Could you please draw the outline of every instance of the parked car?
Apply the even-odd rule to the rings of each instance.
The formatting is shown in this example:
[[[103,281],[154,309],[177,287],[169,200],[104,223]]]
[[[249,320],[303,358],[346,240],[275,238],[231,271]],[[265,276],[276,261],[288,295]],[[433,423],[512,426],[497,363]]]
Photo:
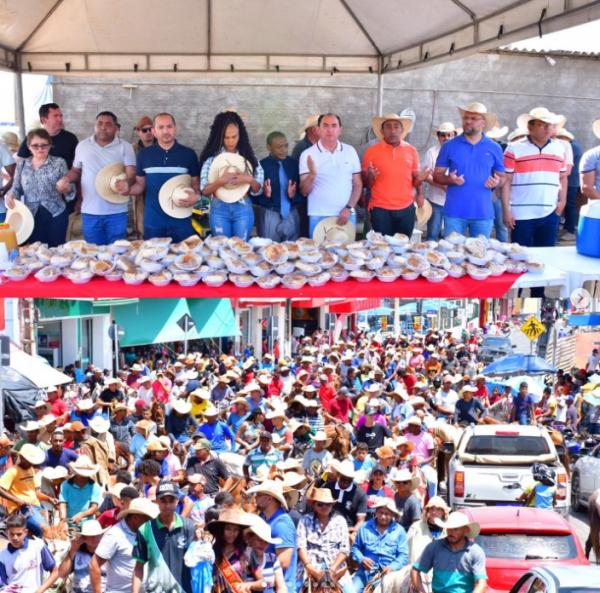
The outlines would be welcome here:
[[[600,589],[600,567],[594,566],[579,566],[575,567],[557,566],[550,566],[536,568],[529,571],[519,579],[511,589],[509,593],[598,593]]]
[[[507,355],[512,354],[513,350],[513,346],[510,338],[503,336],[484,336],[478,350],[478,359],[485,363],[488,363]]]
[[[531,468],[534,463],[543,463],[555,469],[557,483],[556,510],[566,516],[570,507],[568,473],[558,457],[557,450],[545,428],[536,426],[511,425],[474,425],[465,429],[449,462],[448,497],[449,503],[452,507],[497,506],[518,506],[522,504],[516,500],[533,481]]]
[[[489,593],[506,593],[524,573],[540,565],[559,566],[566,565],[570,567],[589,564],[579,539],[567,519],[550,510],[522,507],[481,507],[463,509],[470,519],[479,523],[481,530],[476,541],[485,551]]]
[[[581,455],[574,465],[572,470],[571,485],[571,505],[575,511],[581,511],[587,504],[589,496],[600,487],[600,444],[592,449],[589,453]]]

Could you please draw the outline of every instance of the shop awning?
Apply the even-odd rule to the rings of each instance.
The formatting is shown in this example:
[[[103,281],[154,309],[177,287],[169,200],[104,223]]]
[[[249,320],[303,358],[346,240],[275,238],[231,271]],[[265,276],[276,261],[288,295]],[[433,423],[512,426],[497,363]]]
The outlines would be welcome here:
[[[342,314],[346,314],[378,308],[381,304],[381,298],[373,297],[368,298],[348,299],[342,302],[330,304],[329,309],[329,313]]]
[[[593,313],[592,314],[574,315],[569,315],[568,320],[569,325],[574,326],[600,326],[600,313]]]
[[[117,307],[114,311],[115,322],[124,328],[124,335],[120,340],[120,346],[133,346],[180,341],[207,338],[229,337],[239,335],[239,330],[236,324],[234,315],[229,299],[185,299],[144,299],[134,304]],[[186,334],[177,322],[186,314],[191,317],[195,325]]]

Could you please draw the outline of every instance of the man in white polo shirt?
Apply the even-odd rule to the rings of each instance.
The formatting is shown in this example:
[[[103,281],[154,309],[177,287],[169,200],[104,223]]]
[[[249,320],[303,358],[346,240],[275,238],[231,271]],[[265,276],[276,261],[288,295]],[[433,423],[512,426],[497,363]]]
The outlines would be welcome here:
[[[301,194],[307,196],[309,223],[309,233],[312,238],[316,225],[325,218],[336,215],[338,225],[344,225],[349,221],[356,225],[356,215],[355,208],[362,191],[361,168],[359,157],[353,147],[339,141],[342,130],[341,118],[337,115],[330,112],[319,116],[318,123],[320,139],[301,154],[299,166]]]
[[[106,200],[97,193],[95,183],[97,174],[104,166],[116,163],[124,163],[129,186],[135,182],[136,158],[131,144],[120,139],[118,135],[118,121],[116,115],[109,111],[102,111],[96,117],[94,134],[77,145],[72,169],[57,184],[57,189],[65,194],[69,183],[76,182],[81,179],[82,194],[83,198],[81,205],[83,237],[87,242],[99,245],[105,245],[126,237],[128,203],[113,203]]]

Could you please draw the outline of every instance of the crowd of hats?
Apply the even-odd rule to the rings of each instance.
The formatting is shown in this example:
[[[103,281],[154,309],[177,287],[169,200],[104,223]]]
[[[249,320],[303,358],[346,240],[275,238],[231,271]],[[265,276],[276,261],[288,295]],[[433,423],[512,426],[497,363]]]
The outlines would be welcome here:
[[[411,281],[421,276],[432,282],[443,282],[447,277],[460,278],[466,275],[478,280],[509,273],[541,272],[544,265],[530,260],[530,252],[522,246],[483,237],[469,238],[454,232],[439,241],[413,242],[405,235],[384,236],[371,230],[364,240],[355,241],[344,229],[325,238],[328,229],[324,226],[321,235],[316,234],[314,240],[302,238],[294,242],[275,243],[268,239],[253,237],[248,242],[236,237],[210,236],[204,240],[195,235],[175,244],[168,238],[129,241],[119,240],[107,246],[97,246],[78,239],[52,249],[39,242],[20,248],[20,254],[3,274],[12,281],[20,281],[33,274],[39,282],[53,282],[62,276],[77,284],[88,283],[94,276],[138,286],[146,281],[156,286],[165,286],[172,282],[192,287],[200,282],[217,288],[229,281],[242,289],[255,284],[266,289],[282,286],[291,289],[300,289],[306,284],[315,287],[331,282],[343,282],[350,278],[364,283],[376,279],[382,282]]]

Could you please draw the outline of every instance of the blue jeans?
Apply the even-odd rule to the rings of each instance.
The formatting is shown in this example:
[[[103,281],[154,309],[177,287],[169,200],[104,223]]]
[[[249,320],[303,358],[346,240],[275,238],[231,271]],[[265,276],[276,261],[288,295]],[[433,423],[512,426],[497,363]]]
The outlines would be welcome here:
[[[467,219],[444,216],[444,235],[447,236],[454,231],[465,236],[468,230],[469,236],[474,237],[481,235],[489,238],[494,225],[494,219]]]
[[[127,226],[128,218],[127,211],[123,213],[119,213],[107,215],[95,215],[82,213],[82,228],[85,241],[98,245],[106,245],[120,239],[125,239],[127,235]]]
[[[309,215],[309,235],[312,239],[314,230],[318,223],[323,220],[331,216],[323,216]],[[349,222],[350,222],[356,225],[356,214],[352,214],[349,218]]]
[[[564,230],[570,233],[575,233],[577,218],[577,210],[576,201],[579,190],[579,186],[568,186],[566,206],[564,212],[565,221],[564,226]]]
[[[432,214],[430,218],[427,223],[427,240],[438,240],[441,235],[443,219],[443,214],[444,206],[430,202],[432,209]]]
[[[244,240],[248,239],[254,225],[254,214],[252,204],[249,198],[245,198],[235,203],[228,203],[216,198],[212,198],[210,206],[209,219],[212,235],[223,235],[227,237],[238,237]]]
[[[174,219],[170,217],[161,224],[144,224],[144,238],[145,240],[153,238],[164,237],[169,237],[176,243],[184,240],[191,236],[196,234],[191,223],[191,218],[179,219]]]
[[[500,198],[493,198],[494,214],[494,223],[495,235],[496,239],[502,242],[509,242],[509,237],[508,229],[503,221],[503,214],[502,203]]]
[[[512,241],[524,246],[531,247],[546,247],[555,246],[557,238],[560,217],[553,211],[547,216],[539,219],[521,220],[517,220],[511,236]]]

